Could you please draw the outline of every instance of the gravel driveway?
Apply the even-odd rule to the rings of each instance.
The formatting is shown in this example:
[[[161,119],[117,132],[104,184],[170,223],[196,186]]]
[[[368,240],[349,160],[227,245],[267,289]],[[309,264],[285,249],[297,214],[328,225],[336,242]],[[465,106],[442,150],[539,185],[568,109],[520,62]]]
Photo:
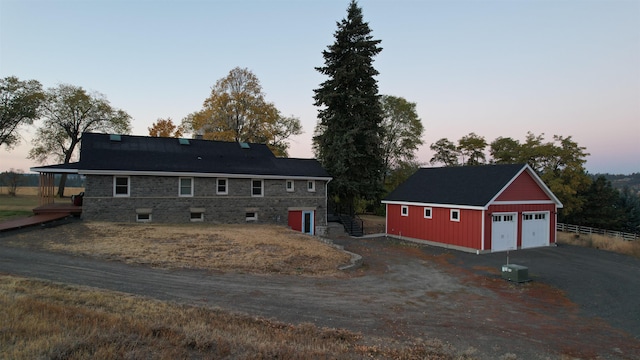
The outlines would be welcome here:
[[[510,253],[510,262],[527,266],[534,281],[522,284],[509,283],[500,278],[499,269],[506,259],[506,254],[475,255],[400,242],[386,238],[363,239],[336,238],[335,242],[364,257],[364,265],[345,279],[226,273],[186,270],[171,271],[3,246],[0,238],[0,272],[119,291],[166,300],[227,309],[294,323],[311,322],[321,326],[344,328],[369,334],[392,337],[400,341],[412,338],[437,338],[481,359],[509,358],[528,359],[543,359],[560,357],[629,359],[640,358],[640,260],[594,250],[566,246],[514,252]]]

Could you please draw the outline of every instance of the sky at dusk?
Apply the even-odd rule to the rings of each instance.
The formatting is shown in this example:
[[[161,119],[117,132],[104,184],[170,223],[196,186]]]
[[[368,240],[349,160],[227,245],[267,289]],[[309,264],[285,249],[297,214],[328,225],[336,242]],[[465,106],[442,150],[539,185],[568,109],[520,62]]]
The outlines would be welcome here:
[[[553,135],[569,136],[588,152],[586,168],[590,173],[640,173],[640,0],[457,1],[359,0],[374,39],[380,39],[383,50],[375,59],[380,94],[399,96],[415,103],[426,132],[416,157],[427,166],[432,154],[428,146],[443,137],[454,142],[473,131],[489,143],[501,136],[523,141],[528,131],[552,141]],[[107,0],[64,1],[0,0],[0,77],[16,76],[23,80],[36,79],[46,88],[66,83],[104,94],[113,106],[131,114],[134,135],[148,135],[148,127],[159,118],[172,118],[177,124],[188,114],[201,109],[215,82],[235,67],[249,68],[259,79],[267,98],[285,115],[300,118],[304,133],[291,139],[290,157],[313,158],[311,140],[319,111],[313,104],[313,92],[326,78],[314,69],[325,64],[321,52],[333,43],[338,21],[345,18],[349,0],[251,0],[247,1]],[[22,145],[10,151],[0,148],[0,172],[12,168],[26,170],[38,164],[26,159],[35,127],[24,127]]]

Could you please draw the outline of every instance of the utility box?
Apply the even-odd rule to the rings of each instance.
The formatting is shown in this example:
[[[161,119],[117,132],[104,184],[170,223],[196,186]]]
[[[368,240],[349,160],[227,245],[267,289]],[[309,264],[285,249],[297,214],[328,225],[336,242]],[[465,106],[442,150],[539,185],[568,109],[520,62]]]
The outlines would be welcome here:
[[[530,281],[528,274],[528,268],[524,266],[513,264],[502,265],[502,278],[511,281],[520,283]]]

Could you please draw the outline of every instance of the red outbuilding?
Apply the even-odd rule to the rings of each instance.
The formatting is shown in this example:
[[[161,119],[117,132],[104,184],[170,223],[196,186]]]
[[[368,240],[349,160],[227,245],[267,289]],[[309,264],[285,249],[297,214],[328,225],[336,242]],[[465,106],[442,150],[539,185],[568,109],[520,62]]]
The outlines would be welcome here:
[[[479,253],[503,251],[554,245],[556,238],[557,210],[563,206],[530,166],[520,164],[422,168],[400,185],[382,201],[386,206],[386,235],[395,237],[421,241],[434,245]]]

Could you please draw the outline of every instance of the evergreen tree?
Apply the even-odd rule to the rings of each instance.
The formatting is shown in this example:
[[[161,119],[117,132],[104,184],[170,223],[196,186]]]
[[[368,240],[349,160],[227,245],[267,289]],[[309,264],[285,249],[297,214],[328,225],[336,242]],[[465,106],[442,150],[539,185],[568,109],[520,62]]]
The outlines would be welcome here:
[[[598,176],[584,192],[578,192],[578,195],[584,199],[584,207],[578,212],[569,217],[571,223],[603,229],[616,230],[620,229],[624,219],[624,214],[619,205],[620,199],[619,193],[604,176]]]
[[[625,186],[620,194],[619,206],[623,213],[624,214],[622,222],[621,230],[627,232],[640,233],[640,195],[632,191],[629,187]]]
[[[347,18],[337,23],[338,28],[334,35],[336,41],[323,52],[324,66],[315,69],[328,77],[315,92],[315,105],[320,107],[314,139],[314,149],[318,159],[334,179],[330,184],[330,190],[333,196],[350,206],[355,198],[374,199],[382,193],[383,157],[381,142],[382,131],[381,124],[383,117],[378,92],[377,82],[374,78],[378,73],[373,66],[373,58],[383,49],[379,46],[380,40],[373,40],[368,23],[364,22],[361,9],[354,0],[348,6]]]

